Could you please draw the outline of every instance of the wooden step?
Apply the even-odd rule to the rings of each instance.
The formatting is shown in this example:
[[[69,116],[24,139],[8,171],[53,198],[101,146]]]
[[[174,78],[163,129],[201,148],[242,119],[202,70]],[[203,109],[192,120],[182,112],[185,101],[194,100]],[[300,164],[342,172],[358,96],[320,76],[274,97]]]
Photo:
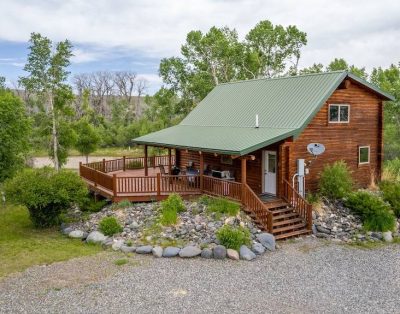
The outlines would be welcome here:
[[[280,221],[274,222],[273,223],[273,227],[285,225],[290,224],[295,224],[300,222],[304,222],[303,219],[298,217],[299,218],[288,219]]]
[[[278,240],[280,240],[288,238],[295,237],[302,235],[306,235],[311,233],[312,232],[306,229],[300,229],[302,230],[297,230],[292,232],[279,234],[280,235],[275,235],[275,239]]]
[[[284,209],[271,210],[271,211],[274,216],[285,213],[293,212],[293,208],[282,208]]]
[[[273,230],[273,234],[274,234],[290,230],[294,230],[306,227],[306,223],[302,222],[297,224],[287,226],[274,229]]]
[[[298,213],[294,212],[291,212],[291,213],[279,215],[273,215],[273,219],[274,221],[282,219],[290,218],[294,217],[298,217],[299,216]]]
[[[270,202],[264,203],[268,209],[272,209],[288,207],[289,205],[288,203],[283,201],[278,201],[280,202]]]

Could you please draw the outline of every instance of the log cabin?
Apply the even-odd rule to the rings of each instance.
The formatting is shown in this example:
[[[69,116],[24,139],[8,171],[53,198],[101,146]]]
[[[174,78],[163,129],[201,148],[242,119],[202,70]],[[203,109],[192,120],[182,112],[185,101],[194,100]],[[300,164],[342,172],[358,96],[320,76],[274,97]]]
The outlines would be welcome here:
[[[394,98],[375,86],[346,71],[331,72],[267,79],[257,79],[227,83],[216,86],[178,125],[134,139],[135,144],[144,145],[144,157],[139,163],[144,178],[151,177],[152,181],[141,183],[127,180],[115,173],[113,181],[108,184],[115,200],[126,198],[133,200],[145,200],[155,196],[159,200],[174,191],[186,195],[201,193],[224,196],[240,202],[260,227],[272,233],[279,239],[309,233],[312,225],[311,206],[305,199],[306,194],[317,191],[320,174],[325,166],[339,160],[346,161],[356,186],[365,187],[381,178],[383,157],[383,102]],[[167,148],[168,157],[148,157],[148,146]],[[125,170],[129,162],[124,158],[120,167],[110,167],[114,171]],[[160,173],[154,173],[154,167],[160,165]],[[80,173],[90,171],[83,166]],[[104,170],[106,165],[96,166]]]

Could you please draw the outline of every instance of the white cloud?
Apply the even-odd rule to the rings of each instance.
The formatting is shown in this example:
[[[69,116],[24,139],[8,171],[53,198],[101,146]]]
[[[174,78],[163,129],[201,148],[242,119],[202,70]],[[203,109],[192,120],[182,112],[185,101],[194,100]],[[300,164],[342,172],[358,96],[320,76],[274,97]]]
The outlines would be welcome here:
[[[316,62],[327,63],[335,57],[342,57],[359,66],[365,65],[369,68],[380,65],[386,66],[399,60],[400,42],[400,2],[391,0],[374,1],[349,0],[306,0],[302,1],[282,0],[234,0],[230,1],[218,0],[168,0],[112,0],[72,0],[68,1],[56,0],[16,0],[1,2],[0,39],[15,41],[25,41],[29,39],[29,34],[34,31],[44,34],[55,40],[70,39],[74,44],[96,47],[96,51],[75,50],[74,63],[93,61],[101,58],[104,51],[112,55],[113,49],[126,50],[131,54],[159,58],[179,54],[180,45],[184,42],[187,32],[194,29],[206,30],[213,25],[235,27],[242,37],[260,20],[269,19],[276,24],[294,24],[308,33],[308,45],[303,50],[301,65],[306,66]]]

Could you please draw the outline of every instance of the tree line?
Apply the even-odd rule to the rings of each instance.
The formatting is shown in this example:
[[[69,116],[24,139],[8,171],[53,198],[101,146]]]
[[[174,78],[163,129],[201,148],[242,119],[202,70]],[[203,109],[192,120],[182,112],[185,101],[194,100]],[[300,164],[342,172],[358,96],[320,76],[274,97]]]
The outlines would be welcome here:
[[[202,100],[216,85],[230,81],[316,73],[326,71],[347,70],[374,84],[396,96],[396,101],[385,103],[385,155],[390,159],[400,155],[400,64],[394,64],[387,68],[374,68],[371,73],[348,63],[345,59],[335,58],[327,65],[316,63],[306,68],[298,68],[302,49],[307,43],[307,34],[294,26],[273,25],[270,21],[261,21],[240,40],[236,29],[212,27],[205,33],[198,30],[189,32],[182,46],[180,55],[162,59],[159,68],[159,74],[163,81],[162,87],[152,96],[146,95],[148,82],[131,71],[114,72],[106,71],[78,74],[72,78],[72,84],[68,84],[70,59],[72,55],[72,44],[67,40],[55,43],[38,33],[32,33],[27,62],[24,68],[26,76],[21,77],[19,81],[23,94],[23,106],[30,129],[29,142],[35,148],[46,148],[54,161],[57,169],[65,162],[70,148],[75,147],[84,155],[88,155],[99,146],[129,146],[132,138],[176,124]],[[4,79],[0,78],[0,85],[5,90]]]

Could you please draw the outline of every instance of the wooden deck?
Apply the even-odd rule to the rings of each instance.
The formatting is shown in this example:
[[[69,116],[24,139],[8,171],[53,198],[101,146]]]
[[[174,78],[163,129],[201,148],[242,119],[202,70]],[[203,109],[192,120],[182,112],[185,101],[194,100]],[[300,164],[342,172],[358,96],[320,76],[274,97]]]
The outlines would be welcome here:
[[[152,165],[162,165],[170,167],[172,157],[157,156],[144,162],[143,157],[133,158],[124,158],[113,160],[97,162],[84,165],[80,163],[79,172],[92,191],[116,202],[124,200],[135,201],[157,201],[165,199],[172,193],[176,193],[185,198],[206,194],[223,197],[239,202],[255,221],[260,228],[274,234],[278,239],[310,233],[312,222],[311,214],[312,208],[290,185],[285,179],[283,183],[284,188],[283,194],[276,198],[263,198],[256,194],[246,183],[230,181],[209,176],[197,174],[169,175],[161,174],[159,168]]]

